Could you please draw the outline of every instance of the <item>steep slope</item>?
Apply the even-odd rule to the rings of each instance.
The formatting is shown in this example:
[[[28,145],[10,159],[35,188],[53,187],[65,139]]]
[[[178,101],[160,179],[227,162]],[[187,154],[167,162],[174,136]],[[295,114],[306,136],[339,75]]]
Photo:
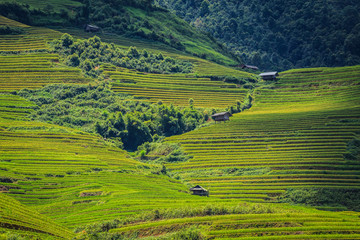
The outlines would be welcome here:
[[[278,81],[269,84],[267,88],[256,90],[254,105],[250,110],[233,116],[229,122],[218,124],[186,134],[169,138],[168,141],[180,142],[187,152],[194,157],[185,163],[167,165],[175,173],[195,184],[199,184],[210,189],[212,196],[224,198],[237,198],[258,201],[271,200],[276,202],[276,197],[290,188],[320,188],[356,190],[360,187],[358,178],[360,169],[358,156],[346,155],[350,150],[350,145],[357,141],[360,128],[360,103],[359,94],[360,67],[301,69],[288,71],[281,73]]]
[[[155,0],[158,4],[169,9],[199,29],[209,33],[222,42],[232,50],[238,52],[247,63],[253,64],[265,69],[275,68],[283,70],[297,67],[342,66],[360,64],[360,54],[358,47],[360,39],[359,30],[360,18],[359,13],[360,5],[358,1],[312,1],[308,0],[292,1],[273,0],[264,2],[260,0],[251,1],[247,0],[243,1],[224,1],[206,0],[202,1],[184,0]]]
[[[17,201],[6,195],[0,192],[0,238],[5,239],[16,239],[15,236],[25,236],[34,239],[69,239],[76,235],[69,230],[59,225],[54,223],[50,218],[45,217],[34,211],[26,207]],[[11,229],[11,233],[9,233],[9,229]]]

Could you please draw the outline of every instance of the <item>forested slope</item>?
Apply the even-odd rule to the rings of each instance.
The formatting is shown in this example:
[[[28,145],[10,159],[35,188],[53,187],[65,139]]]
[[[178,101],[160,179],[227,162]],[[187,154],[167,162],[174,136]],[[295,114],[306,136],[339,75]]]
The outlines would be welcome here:
[[[263,1],[259,0],[251,1],[247,0],[241,1],[228,0],[224,1],[206,0],[202,1],[186,0],[155,0],[159,5],[170,9],[178,15],[202,31],[210,33],[217,39],[224,43],[232,50],[237,52],[247,62],[258,66],[264,69],[274,68],[283,70],[295,67],[338,66],[360,64],[360,54],[359,50],[360,40],[360,19],[359,14],[360,2],[355,0],[337,1],[314,1],[308,0],[286,1],[279,0]]]

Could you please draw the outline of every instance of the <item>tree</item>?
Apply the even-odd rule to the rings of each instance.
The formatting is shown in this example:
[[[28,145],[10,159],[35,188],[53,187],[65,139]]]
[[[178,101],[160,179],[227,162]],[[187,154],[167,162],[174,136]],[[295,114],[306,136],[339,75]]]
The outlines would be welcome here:
[[[74,43],[74,41],[73,37],[69,34],[66,33],[62,35],[60,39],[61,42],[63,47],[68,48]]]
[[[126,113],[126,125],[127,135],[123,138],[124,146],[125,148],[132,151],[136,150],[138,146],[146,142],[151,142],[152,140],[151,133],[150,135],[150,130],[147,125],[146,125],[132,114],[128,113],[127,115]]]
[[[194,100],[195,99],[191,98],[189,100],[189,105],[192,110],[194,107]]]
[[[71,55],[67,58],[67,64],[71,66],[75,67],[79,66],[80,62],[79,56],[75,53]]]
[[[90,72],[89,71],[94,69],[95,67],[95,66],[94,62],[88,59],[84,60],[86,61],[81,62],[80,67],[82,69],[86,72]]]

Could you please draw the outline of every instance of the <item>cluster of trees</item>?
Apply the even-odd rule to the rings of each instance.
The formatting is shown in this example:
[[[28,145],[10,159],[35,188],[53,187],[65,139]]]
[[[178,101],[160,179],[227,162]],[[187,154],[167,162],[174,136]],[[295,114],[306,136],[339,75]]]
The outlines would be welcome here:
[[[360,18],[359,14],[360,2],[355,0],[341,1],[315,1],[309,0],[293,1],[271,0],[267,1],[257,0],[246,0],[242,1],[226,0],[222,1],[210,0],[197,1],[193,0],[155,0],[156,4],[172,10],[178,15],[199,29],[210,33],[232,50],[238,53],[244,61],[258,66],[264,69],[288,69],[294,67],[339,66],[360,64]]]
[[[135,69],[139,71],[155,73],[188,73],[192,71],[192,65],[189,61],[185,61],[163,56],[162,54],[154,54],[150,53],[145,50],[139,52],[135,47],[131,47],[127,50],[124,50],[117,47],[112,43],[110,44],[102,42],[100,38],[96,36],[83,40],[75,40],[70,34],[64,33],[61,38],[50,43],[53,51],[60,54],[64,59],[65,63],[70,66],[79,67],[88,75],[96,77],[102,72],[100,65],[107,63],[117,66],[131,69]]]
[[[154,104],[138,101],[127,95],[116,94],[108,89],[106,85],[102,84],[97,86],[85,85],[74,86],[66,85],[50,85],[38,90],[21,90],[18,94],[34,102],[40,107],[31,114],[30,118],[59,125],[80,129],[87,132],[100,134],[103,137],[112,141],[119,146],[131,151],[136,150],[138,146],[146,142],[150,142],[160,136],[169,136],[186,132],[194,129],[201,124],[207,121],[209,117],[207,113],[192,106],[182,108],[171,105],[165,105],[160,102]]]

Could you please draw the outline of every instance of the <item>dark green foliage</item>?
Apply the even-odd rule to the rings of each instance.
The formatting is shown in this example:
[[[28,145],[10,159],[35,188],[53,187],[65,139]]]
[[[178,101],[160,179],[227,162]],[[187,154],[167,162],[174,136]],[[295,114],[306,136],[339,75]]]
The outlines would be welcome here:
[[[30,14],[29,5],[27,5],[16,3],[15,1],[9,2],[0,3],[0,15],[1,15],[14,20],[28,24],[32,23],[31,22]]]
[[[179,16],[203,31],[208,32],[242,57],[244,61],[262,68],[282,70],[294,67],[337,66],[360,64],[360,30],[360,17],[359,13],[360,5],[359,1],[313,1],[309,0],[293,1],[269,0],[270,1],[253,0],[236,1],[230,0],[223,1],[209,0],[200,1],[186,0],[155,0],[157,4],[172,10]]]
[[[78,12],[78,7],[71,6],[71,10],[62,8],[60,10],[54,11],[54,6],[50,3],[42,9],[38,8],[36,3],[30,2],[26,4],[20,4],[15,1],[9,0],[8,2],[4,2],[0,3],[0,14],[6,17],[26,24],[33,25],[70,25],[79,24],[82,19],[79,13],[81,13],[80,8]],[[32,4],[37,6],[31,6]]]
[[[101,71],[98,67],[102,64],[111,64],[116,66],[134,69],[144,72],[159,73],[176,73],[180,72],[184,73],[188,73],[192,71],[192,64],[189,62],[167,57],[165,59],[162,54],[155,54],[149,53],[145,50],[140,53],[135,47],[131,47],[127,50],[123,50],[112,44],[103,43],[99,37],[95,36],[86,40],[75,40],[70,34],[63,34],[60,40],[56,40],[51,43],[53,51],[58,53],[65,58],[65,63],[70,66],[79,66],[88,76],[96,77],[100,75]]]
[[[345,206],[349,210],[356,211],[360,211],[360,189],[341,189],[319,188],[302,188],[300,189],[288,189],[279,199],[280,202],[285,202],[289,203],[302,204],[314,206],[329,206],[334,207]]]
[[[21,34],[25,33],[25,32],[24,28],[8,26],[6,25],[4,26],[0,26],[0,35],[14,35]]]
[[[170,136],[176,134],[180,134],[194,129],[201,124],[208,120],[208,115],[199,110],[192,108],[182,108],[171,105],[153,104],[139,101],[130,96],[116,94],[109,90],[106,85],[99,85],[95,86],[87,85],[79,85],[75,86],[65,85],[49,85],[39,90],[22,90],[18,94],[36,103],[40,107],[29,116],[34,120],[38,120],[79,129],[89,132],[98,134],[129,150],[136,150],[138,146],[146,142],[152,141],[154,134],[156,139],[159,139],[158,135],[163,136]],[[173,151],[170,155],[166,156],[164,161],[175,161],[183,156],[181,152],[177,151]]]
[[[243,111],[252,107],[253,98],[251,94],[249,93],[246,97],[243,102],[240,102],[238,99],[235,106],[229,106],[227,109],[226,107],[226,111],[230,112],[231,114],[236,113],[242,112]]]

